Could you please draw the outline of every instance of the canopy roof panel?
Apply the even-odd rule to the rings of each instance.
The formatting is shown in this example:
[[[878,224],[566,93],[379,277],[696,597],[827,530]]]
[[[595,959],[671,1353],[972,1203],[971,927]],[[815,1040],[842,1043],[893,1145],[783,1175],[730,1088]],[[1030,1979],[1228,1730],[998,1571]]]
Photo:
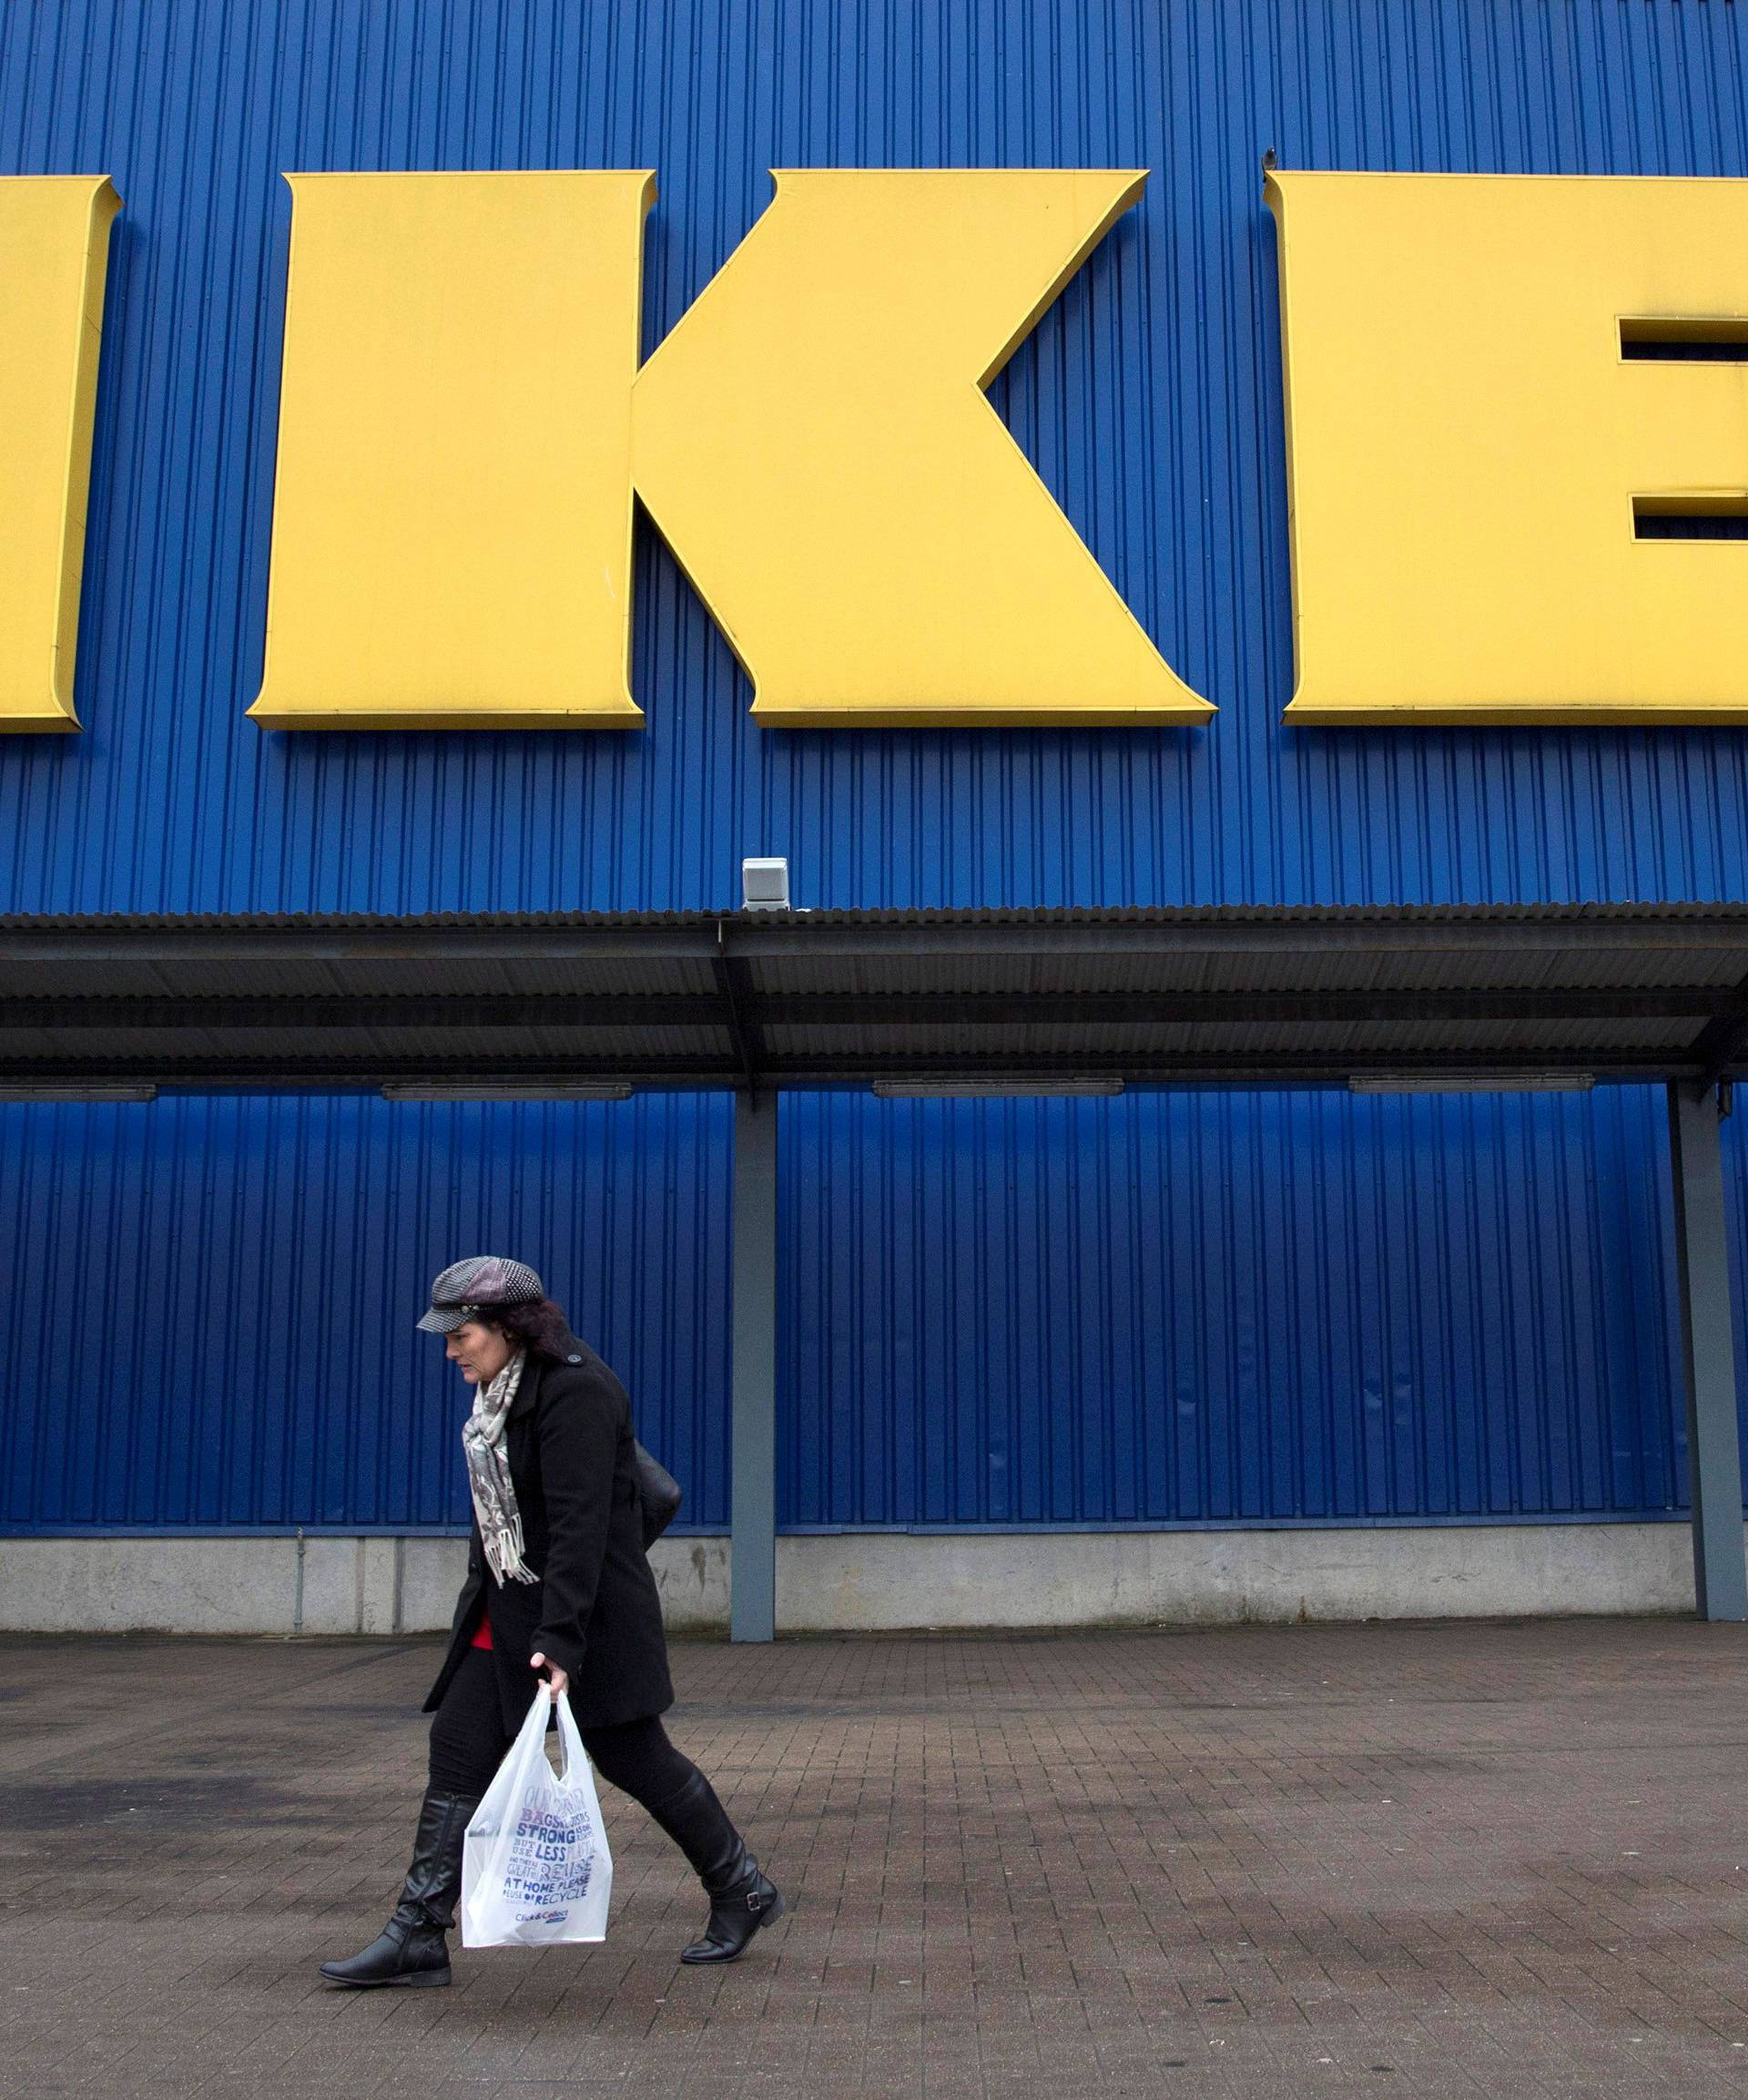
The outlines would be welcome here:
[[[144,1082],[193,1089],[374,1086],[393,1082],[615,1083],[673,1088],[1100,1079],[1131,1086],[1333,1084],[1383,1075],[1529,1074],[1634,1079],[1723,1076],[1748,1045],[1748,905],[760,912],[395,918],[319,916],[0,918],[0,1083]]]

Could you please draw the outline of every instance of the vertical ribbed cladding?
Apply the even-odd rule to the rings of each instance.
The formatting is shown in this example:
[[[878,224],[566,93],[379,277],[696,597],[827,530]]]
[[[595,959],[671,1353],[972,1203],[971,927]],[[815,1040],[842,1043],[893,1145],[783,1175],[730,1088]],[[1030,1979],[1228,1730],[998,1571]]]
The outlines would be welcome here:
[[[1673,1330],[1665,1135],[1661,1091],[1623,1087],[1580,1096],[1357,1097],[1312,1093],[1133,1096],[1116,1101],[878,1103],[864,1095],[794,1097],[785,1106],[781,1522],[794,1525],[1311,1524],[1664,1517],[1687,1506],[1685,1442]]]
[[[528,1259],[629,1389],[640,1434],[686,1486],[682,1528],[727,1526],[729,1103],[721,1097],[650,1096],[627,1104],[390,1105],[372,1097],[184,1098],[141,1106],[0,1106],[0,1241],[8,1272],[9,1328],[0,1524],[66,1533],[86,1527],[450,1526],[468,1521],[458,1435],[468,1395],[433,1338],[414,1331],[432,1275],[459,1255],[500,1250]]]
[[[1585,1097],[1139,1095],[1117,1101],[881,1104],[859,1095],[790,1097],[783,1106],[779,1488],[784,1524],[1269,1523],[1662,1516],[1687,1506],[1661,1095],[1608,1089]],[[531,1258],[629,1387],[642,1434],[686,1483],[687,1525],[727,1524],[729,1103],[658,1095],[624,1105],[390,1106],[370,1098],[166,1099],[149,1106],[0,1106],[0,1231],[13,1312],[0,1519],[6,1528],[447,1525],[466,1521],[453,1436],[464,1396],[413,1321],[431,1273],[458,1254],[498,1249]],[[1725,1125],[1738,1305],[1748,1279],[1740,1123]],[[1738,1321],[1737,1353],[1748,1397],[1748,1330]]]
[[[1733,898],[1748,894],[1748,737],[1733,731],[1286,731],[1279,720],[1292,681],[1274,229],[1259,200],[1258,158],[1272,147],[1286,167],[1748,174],[1748,10],[1631,0],[657,0],[633,7],[526,0],[236,5],[67,4],[0,9],[0,169],[111,172],[120,191],[99,396],[75,739],[0,739],[0,909],[31,911],[445,910],[723,906],[743,852],[788,852],[799,902],[833,905]],[[647,232],[645,347],[656,343],[758,214],[774,165],[1146,165],[1150,186],[996,382],[994,402],[1168,659],[1222,709],[1195,731],[765,732],[750,724],[746,679],[651,534],[638,554],[635,683],[649,725],[633,735],[262,735],[243,719],[261,666],[289,209],[280,169],[653,165],[663,190]]]

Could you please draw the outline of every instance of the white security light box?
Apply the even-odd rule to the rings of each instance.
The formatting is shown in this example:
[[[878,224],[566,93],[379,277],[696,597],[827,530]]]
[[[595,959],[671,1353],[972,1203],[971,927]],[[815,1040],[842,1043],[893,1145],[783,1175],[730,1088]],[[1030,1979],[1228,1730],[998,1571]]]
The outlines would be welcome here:
[[[791,909],[788,863],[787,858],[744,858],[742,863],[743,910],[750,911],[788,911]]]

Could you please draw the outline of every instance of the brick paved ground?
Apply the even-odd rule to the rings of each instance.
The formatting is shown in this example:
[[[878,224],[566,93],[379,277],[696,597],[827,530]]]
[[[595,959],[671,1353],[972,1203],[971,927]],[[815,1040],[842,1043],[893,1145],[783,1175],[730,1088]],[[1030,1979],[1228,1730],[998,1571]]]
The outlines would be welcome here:
[[[1280,1628],[1002,1639],[904,1639],[677,1646],[675,1734],[707,1768],[794,1902],[737,1968],[686,1971],[672,1957],[703,1915],[695,1883],[637,1809],[606,1797],[617,1865],[612,1933],[603,1948],[460,1954],[450,1992],[341,1993],[318,1983],[315,1963],[371,1937],[398,1884],[420,1765],[432,1642],[0,1641],[0,2095],[171,2095],[539,2100],[612,2095],[1659,2095],[1748,2093],[1748,1639],[1740,1626],[1607,1622]]]

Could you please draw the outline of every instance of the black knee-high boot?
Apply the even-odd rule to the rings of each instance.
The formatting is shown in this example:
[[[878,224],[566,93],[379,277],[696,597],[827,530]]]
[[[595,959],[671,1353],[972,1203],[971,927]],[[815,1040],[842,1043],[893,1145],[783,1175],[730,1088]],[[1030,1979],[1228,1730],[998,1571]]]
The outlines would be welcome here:
[[[432,1987],[447,1985],[452,1979],[445,1932],[452,1922],[460,1890],[464,1834],[479,1799],[428,1790],[423,1795],[412,1860],[400,1901],[380,1937],[355,1957],[322,1963],[320,1973],[333,1983],[359,1987],[397,1986]]]
[[[756,1932],[784,1914],[784,1898],[758,1868],[703,1773],[695,1771],[677,1792],[660,1802],[646,1805],[653,1819],[676,1841],[699,1877],[710,1900],[710,1917],[702,1939],[682,1950],[681,1961],[695,1963],[732,1961],[741,1954]]]

